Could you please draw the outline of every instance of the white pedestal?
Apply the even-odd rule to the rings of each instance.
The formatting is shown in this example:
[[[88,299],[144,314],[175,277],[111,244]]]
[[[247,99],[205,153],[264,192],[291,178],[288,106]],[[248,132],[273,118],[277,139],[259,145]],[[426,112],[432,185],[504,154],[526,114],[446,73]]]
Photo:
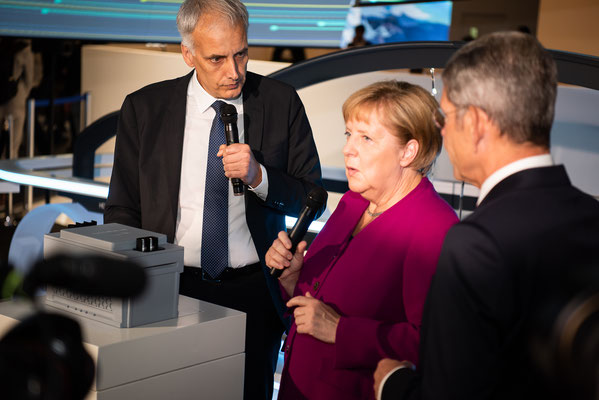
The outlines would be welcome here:
[[[132,328],[119,328],[49,308],[48,311],[62,313],[78,321],[82,329],[84,345],[96,364],[95,382],[86,400],[102,400],[143,399],[147,400],[180,399],[241,399],[243,395],[245,324],[245,313],[186,297],[179,296],[179,318],[172,319]],[[30,304],[18,302],[0,302],[0,335],[4,335],[14,324],[31,314],[32,308]]]

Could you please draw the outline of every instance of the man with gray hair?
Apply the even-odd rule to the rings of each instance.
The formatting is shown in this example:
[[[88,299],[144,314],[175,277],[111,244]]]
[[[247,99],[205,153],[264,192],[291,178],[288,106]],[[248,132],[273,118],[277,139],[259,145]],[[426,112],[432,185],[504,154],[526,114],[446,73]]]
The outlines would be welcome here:
[[[184,61],[194,70],[184,77],[150,85],[127,96],[121,110],[116,142],[115,158],[104,222],[117,222],[166,234],[168,239],[184,247],[184,271],[179,282],[181,294],[243,311],[247,314],[245,359],[244,399],[272,399],[273,381],[285,319],[278,281],[271,277],[264,263],[265,254],[279,232],[285,229],[285,215],[299,216],[308,193],[316,186],[322,186],[320,165],[310,126],[301,101],[294,89],[287,85],[247,71],[248,53],[248,12],[240,0],[187,0],[182,3],[177,18],[177,25],[182,38],[181,49]],[[225,129],[221,118],[225,108],[239,129],[239,143],[225,145]],[[241,180],[246,195],[234,191],[229,179]]]
[[[514,32],[501,32],[482,37],[465,45],[454,54],[443,73],[444,86],[440,109],[445,117],[437,122],[457,178],[481,188],[475,211],[448,231],[426,302],[421,331],[420,364],[417,369],[410,361],[381,360],[375,373],[375,393],[378,399],[484,399],[579,398],[543,374],[543,361],[552,360],[554,349],[542,345],[556,315],[553,308],[562,296],[568,297],[579,293],[578,279],[599,264],[599,202],[573,187],[563,166],[553,164],[549,147],[557,87],[557,70],[551,55],[530,35]]]

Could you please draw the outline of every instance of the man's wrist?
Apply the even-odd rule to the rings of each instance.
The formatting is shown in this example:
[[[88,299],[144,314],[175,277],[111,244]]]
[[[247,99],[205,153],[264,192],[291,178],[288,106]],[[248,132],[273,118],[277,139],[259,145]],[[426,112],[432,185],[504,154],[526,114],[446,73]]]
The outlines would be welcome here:
[[[261,200],[265,201],[267,197],[268,193],[268,175],[264,166],[258,163],[260,171],[260,182],[255,186],[248,185],[249,190],[255,193]]]
[[[413,370],[414,369],[413,365],[411,365],[403,363],[389,371],[381,381],[381,382],[379,386],[378,391],[376,394],[376,400],[382,400],[383,389],[385,384],[390,377],[397,371],[401,369],[404,369],[409,368]]]
[[[258,164],[257,173],[253,181],[248,185],[250,189],[254,190],[255,189],[259,186],[262,181],[262,165],[260,164]]]

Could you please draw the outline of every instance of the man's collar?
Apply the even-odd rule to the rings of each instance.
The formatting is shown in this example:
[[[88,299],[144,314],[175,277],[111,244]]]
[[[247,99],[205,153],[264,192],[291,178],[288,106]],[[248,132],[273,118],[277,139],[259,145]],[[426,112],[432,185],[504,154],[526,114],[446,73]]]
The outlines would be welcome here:
[[[514,174],[523,170],[540,167],[545,167],[554,165],[553,159],[549,153],[523,158],[506,165],[492,173],[481,185],[480,192],[476,205],[478,206],[493,188],[500,182],[509,176]]]

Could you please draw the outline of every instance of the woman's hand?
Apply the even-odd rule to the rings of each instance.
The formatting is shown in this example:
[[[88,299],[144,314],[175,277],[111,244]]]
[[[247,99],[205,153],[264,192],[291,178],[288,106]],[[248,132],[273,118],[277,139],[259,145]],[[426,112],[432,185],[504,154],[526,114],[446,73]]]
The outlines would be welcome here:
[[[279,278],[281,284],[289,296],[292,297],[303,263],[304,253],[307,246],[307,241],[299,242],[294,255],[290,251],[292,244],[286,232],[282,231],[278,233],[278,238],[274,240],[272,245],[267,252],[265,256],[266,265],[271,268],[285,269]]]
[[[288,301],[286,305],[290,308],[295,307],[294,314],[294,318],[298,333],[309,334],[315,338],[327,343],[335,343],[336,337],[336,330],[339,322],[340,316],[333,308],[323,302],[312,297],[310,293],[306,292],[305,296],[297,296]]]

